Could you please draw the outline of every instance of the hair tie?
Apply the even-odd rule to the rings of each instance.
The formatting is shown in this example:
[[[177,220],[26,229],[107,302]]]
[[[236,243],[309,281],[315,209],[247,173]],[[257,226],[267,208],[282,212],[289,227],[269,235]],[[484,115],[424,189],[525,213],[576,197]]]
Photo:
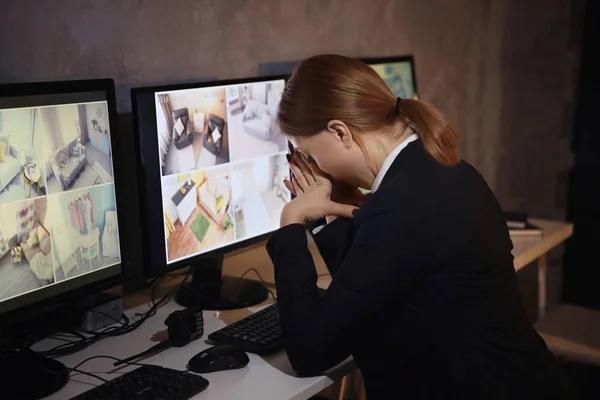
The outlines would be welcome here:
[[[402,101],[402,99],[401,97],[397,97],[396,99],[395,110],[396,114],[400,114],[400,109]]]

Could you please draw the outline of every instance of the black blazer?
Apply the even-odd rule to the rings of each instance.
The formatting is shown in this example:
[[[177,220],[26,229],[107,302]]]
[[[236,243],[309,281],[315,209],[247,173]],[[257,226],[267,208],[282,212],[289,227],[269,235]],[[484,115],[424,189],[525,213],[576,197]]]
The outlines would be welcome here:
[[[444,167],[427,157],[418,139],[406,147],[395,160],[377,191],[369,197],[352,219],[337,219],[313,237],[334,279],[322,300],[316,286],[317,277],[304,226],[297,224],[281,228],[268,240],[267,249],[274,264],[281,323],[290,362],[297,372],[310,376],[330,368],[352,355],[363,375],[368,399],[518,399],[565,398],[562,377],[556,361],[528,320],[522,302],[513,265],[512,246],[503,212],[493,194],[480,174],[465,161],[454,167]]]

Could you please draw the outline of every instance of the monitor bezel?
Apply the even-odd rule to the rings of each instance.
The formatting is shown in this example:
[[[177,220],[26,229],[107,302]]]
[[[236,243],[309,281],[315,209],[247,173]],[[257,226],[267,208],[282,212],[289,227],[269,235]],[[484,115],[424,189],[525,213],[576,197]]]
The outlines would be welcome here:
[[[147,191],[146,176],[142,159],[142,147],[140,137],[140,130],[138,110],[138,96],[143,95],[180,90],[197,89],[263,82],[278,80],[284,80],[286,84],[291,74],[274,75],[246,78],[219,80],[174,84],[169,84],[131,88],[131,94],[134,138],[137,149],[136,153],[139,191],[141,198],[151,199],[158,198],[158,202],[162,203],[162,197],[159,192],[156,196],[143,196]],[[160,261],[160,267],[156,267],[148,261],[153,257],[150,252],[149,239],[150,232],[147,221],[151,216],[148,210],[148,200],[139,203],[141,221],[144,264],[144,277],[149,278],[154,278],[169,272],[183,268],[216,257],[220,257],[266,241],[275,231],[269,232],[215,249],[171,263],[167,263],[166,259]],[[156,142],[156,149],[158,149],[158,136],[151,140]],[[160,231],[161,236],[164,241],[164,231]]]
[[[362,57],[358,59],[369,65],[382,64],[392,63],[407,62],[411,63],[411,68],[413,84],[414,93],[418,94],[418,89],[416,77],[416,70],[414,57],[412,54],[394,56],[376,57]]]
[[[111,129],[110,137],[113,165],[113,180],[115,187],[115,203],[118,209],[122,214],[123,206],[123,198],[119,188],[119,182],[121,178],[121,171],[119,163],[115,156],[118,145],[116,95],[114,80],[110,78],[60,81],[48,81],[0,84],[0,98],[51,95],[79,94],[89,92],[105,92],[108,111],[109,122]],[[1,320],[0,327],[7,326],[21,320],[36,316],[43,315],[45,310],[49,312],[57,307],[116,286],[123,282],[125,275],[124,265],[127,264],[126,253],[123,248],[123,233],[125,229],[123,218],[117,218],[119,233],[120,262],[108,268],[118,271],[107,277],[46,296],[25,304],[11,307],[4,311],[0,311]],[[74,281],[69,283],[75,284],[78,277],[74,277]]]

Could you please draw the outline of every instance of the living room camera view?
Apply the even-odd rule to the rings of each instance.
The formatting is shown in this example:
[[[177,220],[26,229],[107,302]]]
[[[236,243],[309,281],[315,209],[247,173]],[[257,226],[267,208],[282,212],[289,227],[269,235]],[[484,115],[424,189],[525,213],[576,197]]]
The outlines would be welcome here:
[[[232,203],[237,240],[258,236],[277,229],[280,223],[279,219],[283,208],[291,199],[291,195],[284,185],[284,179],[289,179],[289,167],[284,153],[237,163],[232,166],[232,190],[233,196]]]
[[[37,108],[34,120],[34,134],[42,137],[42,150],[40,156],[39,168],[44,169],[47,182],[47,190],[49,194],[113,182],[113,172],[111,158],[110,129],[109,125],[107,103],[103,102],[74,105],[63,105]]]
[[[170,176],[163,179],[163,185],[162,189],[168,261],[173,261],[229,244],[235,240],[235,235],[231,212],[231,173],[229,164],[205,170]]]
[[[286,151],[287,140],[281,133],[277,119],[277,112],[285,84],[284,80],[254,83],[227,87],[227,94],[228,118],[230,137],[230,156],[232,162],[263,156]]]
[[[107,102],[53,106],[47,107],[0,110],[0,203],[22,200],[79,188],[112,182],[113,176]]]
[[[157,94],[157,129],[159,137],[159,152],[163,176],[191,171],[230,162],[228,133],[229,129],[226,119],[226,100],[225,87],[183,90],[167,93]]]
[[[43,169],[42,154],[42,136],[34,130],[36,109],[32,108],[23,108],[21,109],[8,109],[0,110],[0,203],[5,203],[38,197],[46,194],[46,174],[42,173]]]

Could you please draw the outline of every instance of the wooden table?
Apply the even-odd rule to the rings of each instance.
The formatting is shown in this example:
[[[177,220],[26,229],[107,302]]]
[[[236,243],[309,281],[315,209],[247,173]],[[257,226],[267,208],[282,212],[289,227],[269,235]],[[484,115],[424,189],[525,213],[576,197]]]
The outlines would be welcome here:
[[[512,252],[514,256],[514,267],[517,272],[532,262],[537,260],[538,274],[538,317],[540,318],[544,316],[546,312],[546,289],[547,267],[547,253],[565,242],[573,233],[573,226],[571,223],[538,219],[530,219],[531,223],[541,228],[543,232],[541,236],[527,237],[512,237],[514,247]]]

